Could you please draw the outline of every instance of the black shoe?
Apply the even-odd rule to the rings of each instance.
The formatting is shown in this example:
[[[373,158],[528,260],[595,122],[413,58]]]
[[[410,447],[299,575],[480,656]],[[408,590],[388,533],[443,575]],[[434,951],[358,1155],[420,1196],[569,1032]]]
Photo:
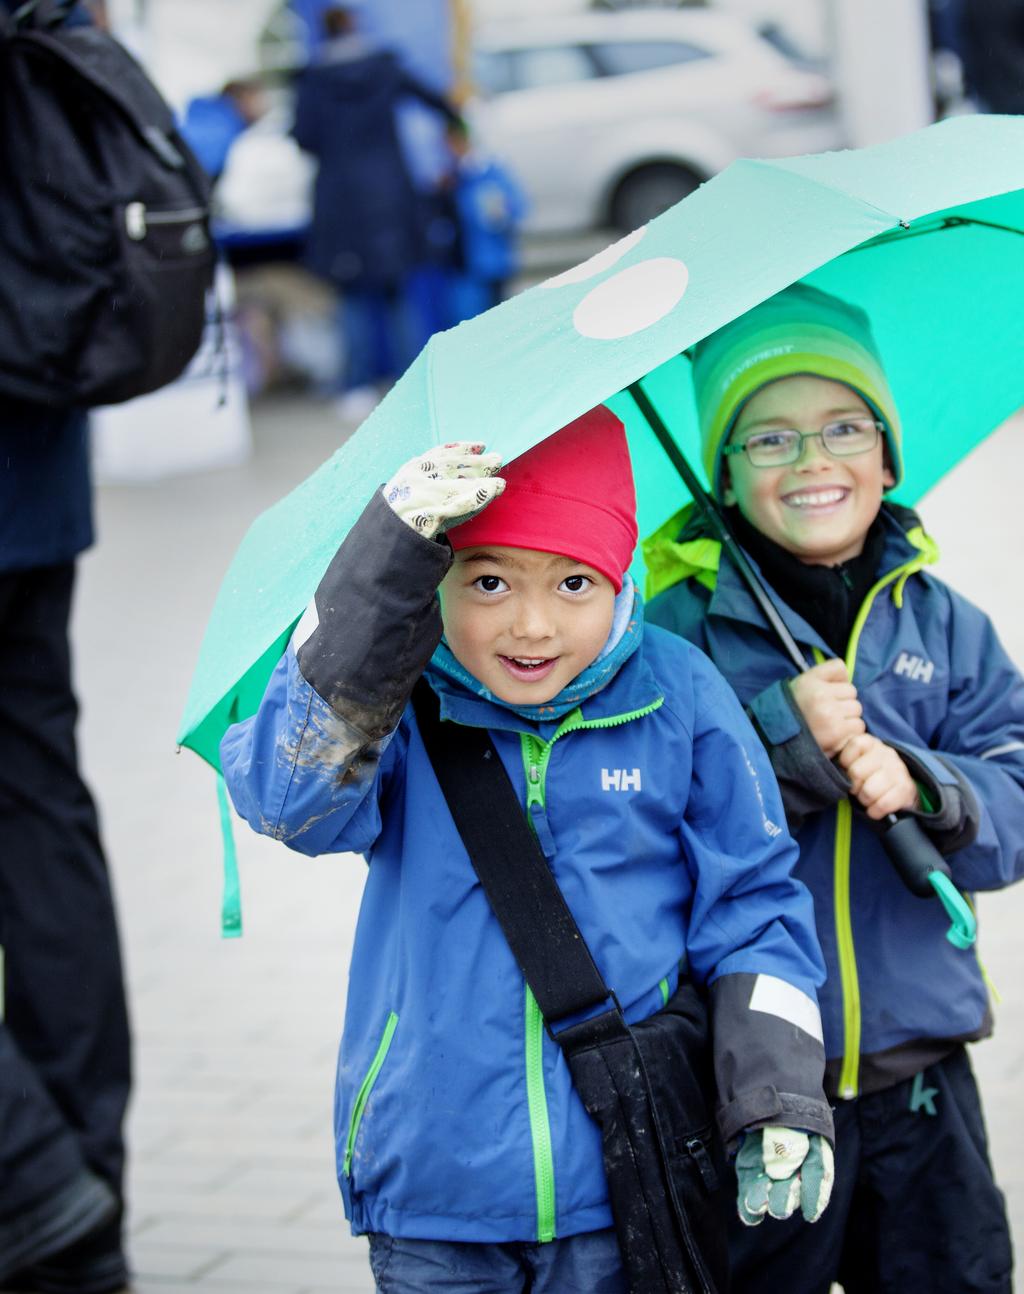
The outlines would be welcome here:
[[[119,1202],[109,1186],[84,1169],[73,1181],[30,1209],[0,1223],[0,1285],[4,1285],[13,1274],[50,1258],[94,1233],[119,1214]]]
[[[114,1219],[79,1242],[31,1266],[21,1276],[21,1289],[46,1294],[115,1294],[126,1289],[129,1281],[129,1274],[121,1244],[121,1216],[119,1208]]]

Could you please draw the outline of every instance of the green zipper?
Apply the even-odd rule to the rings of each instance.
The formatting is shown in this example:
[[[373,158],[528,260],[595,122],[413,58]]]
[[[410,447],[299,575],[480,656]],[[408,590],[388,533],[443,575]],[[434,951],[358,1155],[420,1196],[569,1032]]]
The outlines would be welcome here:
[[[837,805],[834,857],[834,890],[835,924],[843,1006],[844,1050],[838,1085],[840,1099],[851,1099],[857,1095],[861,1028],[861,1005],[850,906],[850,851],[852,824],[852,806],[848,798]]]
[[[538,1242],[545,1243],[556,1238],[556,1202],[552,1143],[543,1069],[544,1019],[528,984],[525,988],[525,1060],[527,1095],[534,1163]],[[572,732],[588,729],[611,728],[650,714],[662,705],[663,697],[647,706],[622,715],[586,720],[578,708],[568,714],[547,743],[531,733],[520,733],[521,752],[526,780],[526,811],[532,827],[532,805],[545,809],[546,776],[553,746],[558,739]]]
[[[544,1020],[539,1007],[528,985],[525,988],[525,1057],[528,1105],[533,1150],[537,1219],[537,1240],[541,1243],[551,1242],[556,1236],[555,1188],[551,1134],[543,1072]]]
[[[834,889],[834,915],[843,1009],[844,1047],[837,1092],[841,1099],[854,1099],[859,1092],[859,1067],[862,1024],[861,1001],[852,924],[850,895],[851,878],[852,807],[848,798],[837,805],[833,871]],[[859,641],[873,602],[883,589],[898,580],[907,578],[926,564],[928,557],[923,554],[888,573],[870,589],[861,606],[852,628],[845,659],[848,675],[853,680]],[[814,648],[814,656],[818,663],[826,659],[820,649]]]
[[[349,1177],[355,1141],[365,1108],[375,1082],[388,1053],[398,1021],[398,1015],[392,1011],[388,1016],[383,1034],[372,1062],[357,1093],[350,1118],[346,1147],[343,1163],[343,1175]]]

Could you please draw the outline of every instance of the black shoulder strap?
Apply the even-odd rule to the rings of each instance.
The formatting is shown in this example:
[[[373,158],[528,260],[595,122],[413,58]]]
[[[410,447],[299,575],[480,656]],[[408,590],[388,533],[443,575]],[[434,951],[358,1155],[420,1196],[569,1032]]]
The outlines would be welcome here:
[[[522,805],[486,730],[441,720],[438,697],[422,678],[417,684],[412,699],[420,734],[454,821],[501,928],[548,1025],[608,1000],[610,995],[553,874],[526,819]]]

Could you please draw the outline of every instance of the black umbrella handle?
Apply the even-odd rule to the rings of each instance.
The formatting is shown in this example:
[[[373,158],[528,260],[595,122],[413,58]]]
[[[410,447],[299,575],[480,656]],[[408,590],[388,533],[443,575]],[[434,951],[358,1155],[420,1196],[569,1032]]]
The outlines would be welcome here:
[[[880,824],[882,840],[888,856],[907,889],[916,896],[925,898],[934,897],[935,893],[930,877],[935,871],[951,879],[951,872],[948,864],[914,818],[889,814]]]
[[[639,382],[634,382],[627,388],[661,446],[680,475],[715,536],[738,571],[799,673],[809,670],[810,665],[753,567],[737,542],[716,502],[704,488]],[[937,873],[949,880],[950,867],[914,817],[891,814],[880,824],[882,843],[900,878],[911,893],[925,898],[938,893],[932,875]]]

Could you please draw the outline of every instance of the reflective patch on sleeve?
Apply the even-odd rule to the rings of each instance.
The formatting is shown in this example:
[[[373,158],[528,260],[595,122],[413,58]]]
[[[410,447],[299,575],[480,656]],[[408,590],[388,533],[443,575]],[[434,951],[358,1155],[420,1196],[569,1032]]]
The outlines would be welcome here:
[[[791,984],[775,976],[758,974],[749,1003],[750,1010],[774,1015],[796,1026],[823,1044],[823,1033],[820,1013],[817,1005],[809,996]]]
[[[317,628],[319,624],[319,618],[314,599],[311,600],[293,632],[291,644],[296,654]]]

